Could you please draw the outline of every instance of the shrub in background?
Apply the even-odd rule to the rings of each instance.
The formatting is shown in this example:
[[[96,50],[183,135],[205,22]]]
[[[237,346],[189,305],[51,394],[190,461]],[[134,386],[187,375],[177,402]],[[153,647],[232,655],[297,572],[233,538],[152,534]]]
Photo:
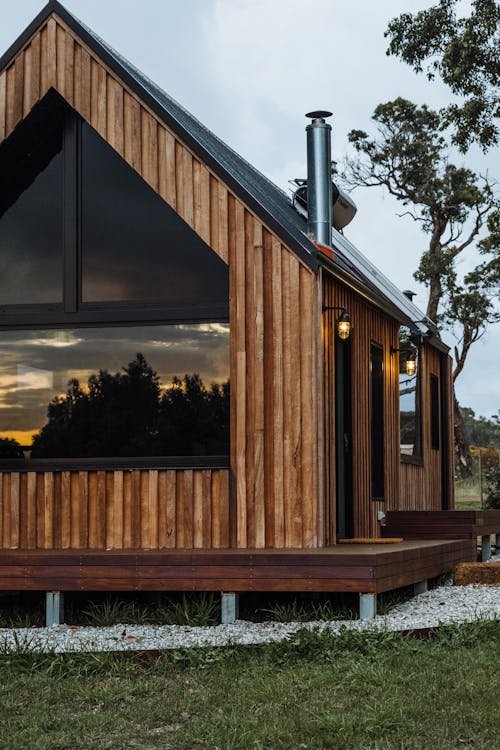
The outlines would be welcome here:
[[[486,507],[492,509],[500,509],[500,466],[488,468],[486,475],[487,491],[486,502]]]

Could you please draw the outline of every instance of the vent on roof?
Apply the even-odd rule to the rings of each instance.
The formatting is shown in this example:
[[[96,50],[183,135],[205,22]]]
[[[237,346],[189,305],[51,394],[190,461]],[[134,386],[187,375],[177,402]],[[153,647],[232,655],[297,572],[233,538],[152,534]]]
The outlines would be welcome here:
[[[351,197],[334,183],[332,181],[332,223],[334,228],[339,231],[349,224],[352,220],[357,212],[357,208]],[[306,220],[308,216],[307,205],[307,180],[302,178],[297,178],[289,181],[293,186],[292,203],[294,207]]]

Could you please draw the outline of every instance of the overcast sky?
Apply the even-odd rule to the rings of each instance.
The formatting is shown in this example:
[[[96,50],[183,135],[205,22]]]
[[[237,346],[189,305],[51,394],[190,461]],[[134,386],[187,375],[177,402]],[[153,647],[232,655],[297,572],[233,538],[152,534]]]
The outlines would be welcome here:
[[[434,3],[423,0],[380,0],[374,3],[363,0],[204,0],[80,0],[65,0],[64,5],[248,160],[284,189],[293,177],[305,177],[305,113],[316,108],[333,111],[333,157],[338,160],[346,153],[348,130],[358,128],[370,131],[370,117],[377,103],[401,96],[438,108],[451,98],[446,88],[414,74],[407,66],[385,55],[386,42],[382,36],[389,20],[403,11],[416,11]],[[426,239],[409,218],[398,218],[401,206],[377,189],[354,191],[359,213],[344,234],[402,289],[417,290],[416,304],[425,309],[426,293],[412,278]],[[466,368],[456,385],[460,402],[486,417],[500,409],[500,368],[497,357],[500,349],[500,329],[498,325],[472,348]],[[5,51],[44,5],[39,0],[1,0],[0,50]],[[485,157],[477,151],[467,156],[467,165],[500,178],[498,151]],[[472,259],[462,265],[464,269],[474,265]]]

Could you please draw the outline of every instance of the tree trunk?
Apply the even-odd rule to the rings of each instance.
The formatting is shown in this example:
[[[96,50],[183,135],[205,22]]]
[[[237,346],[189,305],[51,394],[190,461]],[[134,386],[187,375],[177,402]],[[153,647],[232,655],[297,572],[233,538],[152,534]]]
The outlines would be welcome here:
[[[462,479],[466,479],[472,477],[472,458],[466,438],[465,431],[464,422],[455,393],[455,389],[453,386],[453,407],[454,429],[454,446],[455,468],[456,475]]]

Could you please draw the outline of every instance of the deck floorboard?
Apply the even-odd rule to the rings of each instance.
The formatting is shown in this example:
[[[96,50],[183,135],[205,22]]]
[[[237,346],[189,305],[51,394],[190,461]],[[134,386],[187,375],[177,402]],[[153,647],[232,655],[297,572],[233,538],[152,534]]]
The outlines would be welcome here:
[[[70,550],[0,550],[0,590],[126,591],[208,591],[212,590],[255,591],[302,591],[335,592],[352,591],[375,593],[410,584],[451,571],[457,563],[474,560],[475,547],[468,539],[456,540],[410,540],[388,545],[372,544],[341,545],[318,549],[244,550],[240,549],[165,551],[131,550],[116,551]]]

